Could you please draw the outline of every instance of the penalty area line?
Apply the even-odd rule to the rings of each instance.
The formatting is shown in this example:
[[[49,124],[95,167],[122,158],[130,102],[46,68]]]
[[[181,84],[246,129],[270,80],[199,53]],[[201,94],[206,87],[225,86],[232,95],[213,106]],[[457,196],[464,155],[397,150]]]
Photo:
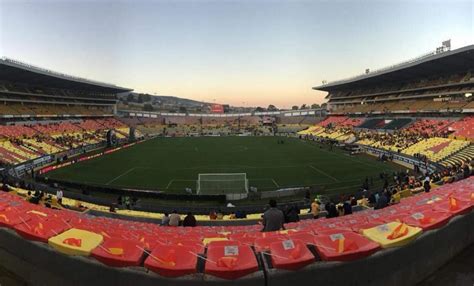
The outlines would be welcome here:
[[[122,177],[128,174],[137,168],[138,167],[133,167],[123,173],[107,182],[106,185],[108,185],[113,182]]]
[[[275,185],[275,186],[279,188],[280,186],[272,177],[272,181]]]
[[[172,181],[171,179],[166,187],[166,189],[170,189],[169,188],[174,181],[174,179],[172,179]]]
[[[326,175],[324,176],[328,177],[336,182],[341,182],[338,179],[332,176],[321,170],[317,168],[312,165],[309,165],[309,167],[321,174]]]

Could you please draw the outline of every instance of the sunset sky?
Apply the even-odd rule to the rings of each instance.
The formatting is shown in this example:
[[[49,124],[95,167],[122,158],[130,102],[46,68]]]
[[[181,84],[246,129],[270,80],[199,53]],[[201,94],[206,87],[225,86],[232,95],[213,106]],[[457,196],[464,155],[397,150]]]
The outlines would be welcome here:
[[[435,49],[444,40],[451,39],[453,49],[474,43],[474,1],[265,1],[253,0],[231,1],[224,0],[208,1],[59,1],[0,1],[0,55],[9,57],[60,72],[115,84],[151,94],[170,95],[212,102],[251,106],[267,106],[271,104],[284,108],[302,104],[323,103],[324,94],[310,89],[325,80],[331,81],[363,73],[366,68],[375,69],[410,59]]]

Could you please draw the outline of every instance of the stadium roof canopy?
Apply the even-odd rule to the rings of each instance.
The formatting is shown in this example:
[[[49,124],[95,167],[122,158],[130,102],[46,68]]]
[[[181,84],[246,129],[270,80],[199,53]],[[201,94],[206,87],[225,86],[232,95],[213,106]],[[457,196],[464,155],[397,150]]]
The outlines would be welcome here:
[[[37,86],[64,89],[71,89],[94,92],[115,93],[128,92],[134,89],[125,88],[110,84],[68,75],[52,71],[31,65],[23,63],[19,61],[7,58],[0,58],[0,80],[22,83]]]
[[[349,89],[353,89],[377,84],[402,82],[417,78],[430,77],[434,75],[460,71],[466,71],[474,67],[474,45],[470,45],[455,50],[439,53],[432,52],[421,57],[403,63],[350,78],[324,84],[320,86],[313,87],[314,90],[318,90],[330,92],[336,90]]]

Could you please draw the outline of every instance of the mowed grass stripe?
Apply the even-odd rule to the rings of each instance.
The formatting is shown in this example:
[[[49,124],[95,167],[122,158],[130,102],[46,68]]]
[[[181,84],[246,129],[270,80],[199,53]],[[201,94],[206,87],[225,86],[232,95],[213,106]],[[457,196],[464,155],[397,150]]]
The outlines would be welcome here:
[[[368,176],[378,180],[379,173],[383,170],[390,172],[396,169],[401,169],[365,156],[350,157],[340,150],[329,151],[326,147],[292,138],[283,138],[284,144],[276,143],[282,138],[268,137],[199,137],[197,138],[156,138],[104,156],[50,172],[46,175],[52,178],[120,187],[143,189],[159,189],[166,192],[184,192],[184,188],[189,187],[195,190],[198,173],[247,173],[250,186],[256,186],[260,191],[273,190],[278,188],[311,185],[326,186],[347,182],[360,183]]]

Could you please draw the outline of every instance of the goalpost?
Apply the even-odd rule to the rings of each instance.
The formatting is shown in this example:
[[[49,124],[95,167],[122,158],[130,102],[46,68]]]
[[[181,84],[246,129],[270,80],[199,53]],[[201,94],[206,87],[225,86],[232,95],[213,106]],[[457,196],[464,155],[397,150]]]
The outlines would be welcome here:
[[[221,194],[244,193],[248,193],[248,182],[247,178],[246,173],[205,173],[198,175],[197,186],[197,194]]]

